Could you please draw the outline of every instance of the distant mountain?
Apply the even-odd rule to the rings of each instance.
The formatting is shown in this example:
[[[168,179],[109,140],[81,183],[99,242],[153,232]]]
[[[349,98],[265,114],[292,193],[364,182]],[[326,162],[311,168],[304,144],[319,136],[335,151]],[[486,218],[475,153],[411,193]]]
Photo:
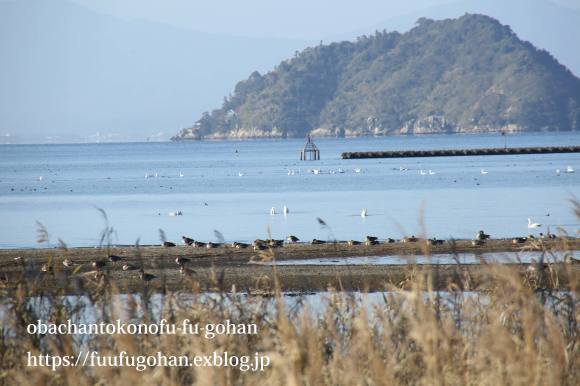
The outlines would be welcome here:
[[[423,18],[406,34],[381,32],[358,38],[356,42],[344,42],[307,48],[293,58],[282,62],[272,71],[264,75],[254,72],[248,79],[237,84],[233,95],[225,100],[221,108],[203,114],[193,127],[184,130],[173,139],[280,137],[300,137],[309,132],[326,136],[342,136],[426,133],[580,130],[580,80],[545,51],[519,39],[510,28],[487,16],[469,14],[459,18],[436,21]]]
[[[266,70],[309,42],[299,40],[259,39],[215,35],[176,28],[160,23],[114,18],[62,0],[17,0],[0,2],[0,135],[11,134],[11,138],[44,142],[49,135],[53,141],[120,140],[134,139],[141,140],[166,132],[166,139],[175,131],[189,124],[206,109],[219,103],[237,81],[255,69]]]
[[[350,34],[343,34],[331,40],[348,40],[369,31],[382,30],[405,32],[412,28],[417,19],[424,16],[434,19],[456,18],[468,13],[484,14],[490,16],[511,27],[514,32],[523,40],[529,41],[537,47],[548,51],[573,72],[576,76],[580,76],[580,51],[576,48],[577,42],[580,38],[580,10],[556,4],[552,1],[542,0],[460,0],[445,4],[441,4],[402,16],[391,18],[379,23],[364,31],[356,31]]]

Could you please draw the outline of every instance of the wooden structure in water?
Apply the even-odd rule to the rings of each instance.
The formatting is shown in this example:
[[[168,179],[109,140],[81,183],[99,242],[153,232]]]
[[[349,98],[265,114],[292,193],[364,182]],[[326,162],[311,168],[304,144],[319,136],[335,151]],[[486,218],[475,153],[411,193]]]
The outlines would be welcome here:
[[[401,151],[385,151],[363,152],[346,152],[341,155],[342,159],[384,158],[403,158],[426,157],[473,156],[502,155],[544,154],[563,153],[580,153],[580,146],[556,146],[554,147],[496,148],[463,149],[427,150]]]
[[[300,160],[306,161],[307,160],[320,160],[320,151],[311,139],[310,135],[308,135],[306,144],[304,146],[300,153]]]

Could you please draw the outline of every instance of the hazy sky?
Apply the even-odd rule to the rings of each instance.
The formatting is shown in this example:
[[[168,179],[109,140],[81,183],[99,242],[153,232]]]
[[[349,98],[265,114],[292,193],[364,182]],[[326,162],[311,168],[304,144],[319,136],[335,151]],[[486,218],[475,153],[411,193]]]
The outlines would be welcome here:
[[[281,61],[310,45],[350,39],[381,29],[406,31],[422,16],[438,19],[460,16],[466,12],[485,13],[512,27],[519,37],[549,51],[576,74],[580,75],[580,54],[576,48],[580,33],[580,0],[226,0],[0,0],[0,101],[0,141],[47,141],[108,139],[113,140],[143,140],[147,138],[168,138],[197,121],[203,112],[219,107],[224,97],[232,93],[237,82],[246,78],[255,70],[267,72]]]
[[[69,0],[102,12],[125,18],[139,18],[162,22],[176,26],[208,32],[242,36],[263,37],[281,37],[307,39],[318,39],[355,30],[363,30],[387,19],[437,5],[455,2],[452,0],[289,0],[158,0]],[[580,0],[551,0],[553,2],[580,10]]]

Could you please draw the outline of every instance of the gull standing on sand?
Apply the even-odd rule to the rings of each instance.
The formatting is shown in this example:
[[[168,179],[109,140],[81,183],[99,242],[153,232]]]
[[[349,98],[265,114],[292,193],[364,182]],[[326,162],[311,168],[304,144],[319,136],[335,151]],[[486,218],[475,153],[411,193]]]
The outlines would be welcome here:
[[[538,228],[541,227],[542,224],[538,223],[532,223],[532,222],[531,218],[528,218],[528,228],[530,229],[534,228]]]

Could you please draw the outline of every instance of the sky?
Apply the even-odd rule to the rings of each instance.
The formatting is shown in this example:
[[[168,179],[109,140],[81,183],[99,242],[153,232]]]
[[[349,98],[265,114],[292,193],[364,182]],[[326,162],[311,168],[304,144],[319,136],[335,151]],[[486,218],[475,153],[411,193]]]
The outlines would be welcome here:
[[[71,0],[71,1],[105,13],[125,18],[140,18],[205,32],[254,37],[276,37],[300,39],[322,39],[328,36],[340,35],[353,31],[363,30],[382,21],[436,6],[451,3],[456,0],[289,0],[162,0]],[[580,0],[552,0],[553,3],[580,10]],[[507,3],[513,0],[503,0]]]
[[[0,143],[33,142],[69,142],[166,140],[183,128],[191,126],[204,112],[220,107],[224,97],[232,93],[237,82],[246,79],[254,71],[267,72],[280,62],[309,46],[341,40],[349,40],[384,28],[403,32],[411,28],[419,17],[443,18],[460,16],[468,11],[487,14],[512,27],[519,37],[551,53],[574,73],[580,76],[580,53],[577,48],[580,37],[580,0],[248,0],[0,0]]]

